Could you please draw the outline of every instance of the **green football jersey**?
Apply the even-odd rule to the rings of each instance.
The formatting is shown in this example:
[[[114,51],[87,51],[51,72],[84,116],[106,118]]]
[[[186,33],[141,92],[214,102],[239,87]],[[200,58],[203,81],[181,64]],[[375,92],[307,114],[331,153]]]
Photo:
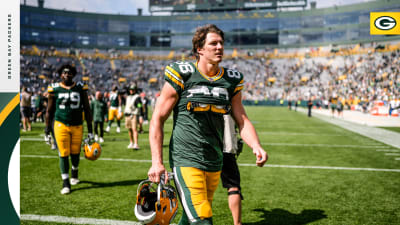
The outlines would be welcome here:
[[[113,107],[117,107],[119,106],[118,91],[116,92],[111,92],[110,95],[110,106]]]
[[[170,163],[171,167],[177,166],[184,167],[193,167],[208,171],[219,171],[222,167],[222,158],[224,123],[223,115],[230,113],[231,103],[232,97],[243,89],[243,75],[238,71],[220,67],[218,74],[212,77],[208,77],[199,71],[196,64],[188,62],[175,62],[166,67],[164,79],[171,84],[180,96],[178,101],[173,110],[173,130],[169,146],[170,152]]]
[[[56,107],[55,114],[55,120],[63,123],[68,126],[75,125],[81,125],[83,122],[83,93],[88,89],[88,85],[83,85],[80,81],[71,87],[67,87],[60,83],[55,83],[51,84],[48,88],[48,92],[54,94]]]

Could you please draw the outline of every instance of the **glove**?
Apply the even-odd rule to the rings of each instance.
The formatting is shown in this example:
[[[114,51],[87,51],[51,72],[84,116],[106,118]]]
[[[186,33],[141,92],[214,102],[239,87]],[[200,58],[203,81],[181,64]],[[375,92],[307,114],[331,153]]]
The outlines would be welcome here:
[[[122,107],[120,105],[118,108],[118,113],[121,114],[122,112]]]
[[[88,133],[88,138],[90,143],[94,142],[94,135],[92,133]]]

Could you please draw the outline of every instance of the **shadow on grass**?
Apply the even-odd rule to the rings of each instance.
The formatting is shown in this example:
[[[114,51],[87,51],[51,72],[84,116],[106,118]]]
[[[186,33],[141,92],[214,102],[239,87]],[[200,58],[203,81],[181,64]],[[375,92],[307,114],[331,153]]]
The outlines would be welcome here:
[[[120,186],[127,186],[139,184],[142,180],[127,180],[123,181],[107,182],[96,182],[81,180],[79,184],[77,185],[78,187],[76,187],[76,186],[72,188],[72,191],[76,191],[81,190],[96,188],[102,188]],[[79,186],[84,184],[88,184],[91,186],[80,187]]]
[[[295,214],[283,209],[273,209],[270,211],[263,209],[256,209],[252,211],[264,213],[261,216],[263,220],[261,221],[250,223],[244,223],[244,225],[303,225],[322,219],[327,218],[327,216],[323,210],[309,209],[303,210],[300,214]]]

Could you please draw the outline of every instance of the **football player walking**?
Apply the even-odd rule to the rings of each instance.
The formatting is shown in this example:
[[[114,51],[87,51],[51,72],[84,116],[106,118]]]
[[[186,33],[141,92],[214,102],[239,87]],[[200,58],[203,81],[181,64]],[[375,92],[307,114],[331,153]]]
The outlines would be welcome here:
[[[58,83],[51,84],[48,88],[48,106],[46,112],[46,127],[45,132],[47,136],[50,133],[53,119],[54,117],[54,132],[56,141],[59,151],[61,176],[63,181],[63,187],[60,194],[69,194],[71,190],[71,185],[75,185],[79,183],[78,174],[78,170],[83,132],[83,111],[84,113],[87,125],[89,139],[93,139],[92,128],[92,118],[87,91],[88,86],[78,82],[74,82],[73,79],[77,72],[74,66],[67,64],[60,67],[58,71],[62,81]],[[71,162],[72,166],[71,171],[71,180],[69,180],[69,156],[71,156]]]
[[[152,158],[152,165],[148,172],[149,179],[153,182],[160,182],[160,174],[165,174],[166,180],[168,176],[163,163],[163,127],[172,110],[174,111],[173,118],[173,129],[169,145],[170,166],[173,170],[175,181],[184,211],[179,224],[212,224],[212,212],[211,205],[214,193],[218,185],[222,166],[223,156],[224,114],[231,113],[238,126],[241,137],[252,149],[256,157],[256,165],[262,167],[269,157],[262,147],[254,127],[248,118],[242,104],[243,75],[236,70],[220,67],[219,64],[222,60],[224,51],[224,33],[217,26],[210,24],[197,29],[192,40],[193,46],[192,50],[197,59],[196,63],[188,62],[175,62],[166,67],[164,77],[166,81],[156,104],[150,125],[149,136]]]

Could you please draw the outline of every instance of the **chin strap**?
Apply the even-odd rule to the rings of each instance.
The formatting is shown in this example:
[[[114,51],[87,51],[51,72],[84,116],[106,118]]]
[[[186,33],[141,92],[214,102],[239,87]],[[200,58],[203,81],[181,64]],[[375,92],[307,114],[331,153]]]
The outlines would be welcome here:
[[[241,200],[245,200],[244,199],[240,190],[235,190],[237,191],[228,191],[228,196],[231,195],[235,195],[236,194],[240,195],[241,199]]]

